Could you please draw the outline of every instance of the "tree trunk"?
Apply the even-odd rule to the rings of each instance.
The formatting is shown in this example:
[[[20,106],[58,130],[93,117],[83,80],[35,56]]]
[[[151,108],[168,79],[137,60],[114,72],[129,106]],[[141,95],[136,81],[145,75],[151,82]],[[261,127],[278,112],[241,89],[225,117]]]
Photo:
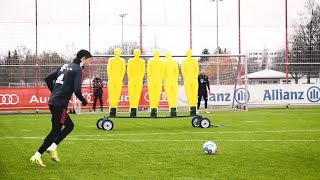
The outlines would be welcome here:
[[[310,73],[308,71],[307,76],[307,84],[310,84]]]
[[[298,80],[300,79],[296,78],[295,79],[295,84],[298,84]]]

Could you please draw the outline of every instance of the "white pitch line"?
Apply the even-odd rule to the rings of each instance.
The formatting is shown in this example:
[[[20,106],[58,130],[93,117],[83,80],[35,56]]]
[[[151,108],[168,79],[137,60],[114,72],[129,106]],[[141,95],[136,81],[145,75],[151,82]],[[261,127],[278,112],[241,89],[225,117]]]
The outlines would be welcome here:
[[[200,139],[193,140],[189,139],[185,140],[183,139],[179,140],[175,139],[165,139],[161,140],[157,139],[110,139],[102,138],[104,139],[98,138],[99,139],[85,138],[66,138],[66,141],[113,141],[132,142],[202,142],[206,140],[198,140]],[[315,139],[309,140],[303,140],[299,139],[293,140],[270,140],[272,139],[266,140],[258,140],[260,139],[254,140],[249,140],[237,139],[235,140],[214,140],[212,141],[219,142],[320,142],[320,140],[313,140]],[[0,138],[1,139],[43,139],[43,137],[8,137],[6,138]]]
[[[122,134],[106,134],[100,135],[102,134],[96,135],[73,135],[67,137],[70,139],[72,138],[77,139],[76,137],[97,137],[116,136],[137,136],[156,135],[173,135],[192,134],[231,134],[250,133],[277,133],[296,132],[319,132],[320,130],[316,129],[317,130],[282,130],[262,131],[238,131],[218,132],[187,132],[167,133],[142,133]],[[42,139],[45,137],[40,136],[28,137],[22,136],[20,137],[7,136],[3,137],[0,137],[0,141],[2,139]],[[110,139],[105,139],[108,140]]]
[[[131,140],[125,139],[98,139],[74,138],[69,138],[69,140],[78,141],[115,141],[134,142],[202,142],[206,140],[182,140],[170,139],[166,140],[148,139],[129,139]],[[320,140],[213,140],[216,142],[320,142]]]
[[[165,133],[139,133],[121,134],[106,134],[100,135],[102,134],[96,135],[74,135],[68,137],[70,137],[74,136],[75,137],[88,137],[107,136],[127,136],[152,135],[170,135],[189,134],[232,134],[251,133],[278,133],[297,132],[319,132],[320,130],[316,129],[318,130],[279,130],[261,131],[235,131],[217,132],[189,132]]]

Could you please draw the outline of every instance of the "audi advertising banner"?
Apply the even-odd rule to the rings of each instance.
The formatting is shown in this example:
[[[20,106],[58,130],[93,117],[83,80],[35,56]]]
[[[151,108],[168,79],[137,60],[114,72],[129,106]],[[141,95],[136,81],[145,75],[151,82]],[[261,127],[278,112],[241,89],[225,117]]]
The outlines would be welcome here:
[[[35,88],[0,88],[0,111],[7,111],[21,109],[37,109],[35,108],[44,109],[48,109],[48,102],[50,95],[50,91],[45,87],[41,87],[37,89]],[[128,90],[127,86],[123,86],[121,96],[119,100],[119,107],[129,107],[129,103]],[[88,104],[85,108],[91,108],[93,104],[94,97],[93,96],[92,88],[86,87],[82,89],[83,96],[88,100]],[[141,96],[139,104],[140,107],[149,107],[149,98],[148,93],[147,86],[144,86],[142,90]],[[164,91],[163,89],[160,99],[159,106],[166,107],[168,106]],[[103,96],[104,106],[109,106],[108,97],[108,92],[106,87],[104,87],[104,91]],[[69,108],[73,107],[73,99],[72,97],[69,103]],[[97,103],[97,107],[99,107],[99,100]]]

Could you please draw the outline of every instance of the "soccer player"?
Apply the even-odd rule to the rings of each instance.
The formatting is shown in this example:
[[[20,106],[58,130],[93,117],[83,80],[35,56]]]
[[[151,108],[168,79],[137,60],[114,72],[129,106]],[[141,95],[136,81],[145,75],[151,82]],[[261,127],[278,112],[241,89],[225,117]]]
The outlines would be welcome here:
[[[94,98],[93,107],[93,111],[95,111],[96,107],[96,103],[99,98],[100,102],[100,107],[102,113],[103,111],[103,98],[102,100],[103,92],[103,88],[102,90],[103,84],[102,79],[97,76],[96,76],[93,81],[93,92]]]
[[[73,63],[65,64],[60,68],[52,72],[45,77],[45,81],[51,93],[49,101],[49,108],[51,112],[52,116],[51,120],[52,124],[52,128],[50,132],[45,139],[43,143],[35,154],[31,157],[30,162],[37,164],[41,167],[46,167],[41,158],[41,156],[46,150],[50,153],[51,159],[58,162],[60,161],[57,154],[57,147],[62,140],[74,129],[74,125],[71,119],[67,113],[67,109],[69,101],[73,93],[75,94],[77,98],[81,101],[83,106],[87,105],[87,101],[85,99],[82,95],[81,91],[82,77],[82,67],[89,64],[88,60],[93,56],[86,50],[81,50],[77,53],[77,57],[73,61]],[[64,126],[64,129],[61,128]]]
[[[211,94],[209,82],[209,79],[207,75],[205,75],[205,69],[202,68],[201,70],[201,74],[198,77],[198,94],[197,113],[199,113],[200,104],[203,96],[205,103],[205,112],[208,113],[209,113],[208,108],[207,110],[208,93],[209,90],[209,94]],[[207,88],[208,90],[207,92]]]

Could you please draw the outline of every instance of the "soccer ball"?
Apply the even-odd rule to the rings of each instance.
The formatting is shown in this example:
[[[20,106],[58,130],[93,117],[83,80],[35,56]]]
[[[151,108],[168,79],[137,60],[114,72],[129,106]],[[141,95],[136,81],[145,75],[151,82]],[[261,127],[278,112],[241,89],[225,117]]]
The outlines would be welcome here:
[[[206,154],[213,154],[217,151],[216,150],[217,147],[215,143],[211,141],[208,141],[204,143],[203,146],[203,152]]]

